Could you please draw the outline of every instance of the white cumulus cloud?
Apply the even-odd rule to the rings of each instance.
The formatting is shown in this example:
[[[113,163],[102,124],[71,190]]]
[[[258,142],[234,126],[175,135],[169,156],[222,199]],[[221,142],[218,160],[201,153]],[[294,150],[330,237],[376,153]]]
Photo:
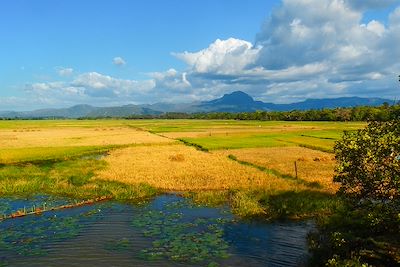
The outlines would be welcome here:
[[[207,48],[197,52],[193,52],[173,53],[176,57],[184,61],[195,71],[201,73],[210,73],[214,72],[222,74],[228,74],[243,70],[247,66],[255,61],[258,56],[259,48],[254,48],[250,42],[233,38],[225,40],[218,39]]]
[[[185,89],[191,88],[191,83],[188,81],[186,72],[181,73],[174,69],[170,69],[164,72],[154,72],[149,75],[153,77],[156,84],[157,88],[161,88],[173,90],[179,90],[188,91]]]
[[[79,75],[75,78],[68,82],[63,81],[51,82],[46,82],[27,84],[25,88],[28,92],[33,93],[38,96],[52,98],[60,98],[68,96],[77,100],[87,99],[92,102],[95,100],[89,98],[103,98],[113,100],[119,100],[124,101],[133,100],[137,97],[147,93],[156,86],[155,81],[152,79],[140,81],[125,79],[120,79],[94,72],[87,72]]]
[[[121,57],[114,57],[113,60],[113,64],[119,66],[121,66],[126,65],[126,61]]]
[[[75,87],[84,88],[86,94],[93,96],[108,97],[128,96],[135,93],[139,93],[144,92],[150,90],[155,87],[154,81],[150,80],[140,81],[125,79],[120,79],[105,75],[95,72],[88,72],[80,75],[72,81],[71,85]]]
[[[74,70],[73,68],[57,67],[56,70],[58,74],[59,75],[63,77],[71,76],[73,74]]]

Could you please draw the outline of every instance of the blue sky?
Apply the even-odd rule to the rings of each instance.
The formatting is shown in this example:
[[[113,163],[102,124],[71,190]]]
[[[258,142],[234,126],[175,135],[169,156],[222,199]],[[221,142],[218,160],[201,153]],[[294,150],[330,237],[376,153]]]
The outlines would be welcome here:
[[[400,0],[294,0],[276,1],[207,0],[197,1],[163,0],[132,1],[124,0],[107,1],[81,0],[7,0],[0,3],[0,110],[19,110],[50,107],[61,107],[84,103],[100,106],[162,102],[187,102],[211,99],[235,90],[243,90],[258,99],[270,102],[292,102],[312,98],[358,95],[363,97],[376,96],[399,99],[400,95],[395,74],[400,72],[399,64],[400,52]]]

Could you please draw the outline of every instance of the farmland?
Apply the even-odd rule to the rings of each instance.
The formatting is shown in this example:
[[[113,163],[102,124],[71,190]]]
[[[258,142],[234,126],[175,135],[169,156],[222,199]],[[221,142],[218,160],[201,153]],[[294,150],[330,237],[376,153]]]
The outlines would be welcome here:
[[[0,121],[0,226],[2,230],[0,237],[0,266],[46,266],[65,257],[67,263],[86,266],[91,259],[97,266],[132,266],[178,266],[265,266],[274,262],[273,251],[280,250],[276,260],[290,266],[298,266],[300,260],[307,256],[307,234],[316,227],[314,221],[321,221],[343,209],[347,203],[335,194],[339,186],[332,181],[336,161],[332,152],[334,143],[345,130],[352,131],[364,127],[363,123],[287,122],[275,122],[220,120],[60,120],[28,121]]]
[[[176,192],[207,204],[229,204],[236,213],[242,216],[290,217],[294,218],[312,216],[319,212],[327,212],[340,203],[333,196],[338,187],[331,181],[335,163],[332,151],[334,141],[339,138],[344,130],[352,131],[363,127],[365,123],[289,122],[275,122],[212,120],[51,120],[45,121],[0,121],[0,195],[29,195],[41,193],[81,198],[88,197],[109,196],[122,201],[142,201],[162,192]],[[297,178],[294,170],[294,161],[298,169]],[[288,201],[296,204],[287,205]]]

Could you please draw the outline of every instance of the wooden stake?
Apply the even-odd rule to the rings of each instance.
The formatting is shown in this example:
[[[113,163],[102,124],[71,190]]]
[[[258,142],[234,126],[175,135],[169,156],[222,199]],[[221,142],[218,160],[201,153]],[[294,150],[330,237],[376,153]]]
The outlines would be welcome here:
[[[294,160],[295,174],[296,180],[298,177],[297,164],[296,160],[295,162]]]

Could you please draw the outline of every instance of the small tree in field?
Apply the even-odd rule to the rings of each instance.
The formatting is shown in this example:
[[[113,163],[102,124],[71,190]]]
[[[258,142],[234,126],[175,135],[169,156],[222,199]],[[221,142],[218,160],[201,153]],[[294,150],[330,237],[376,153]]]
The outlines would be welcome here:
[[[382,123],[372,122],[364,129],[353,132],[346,132],[341,140],[336,143],[335,148],[336,157],[338,164],[334,181],[341,183],[341,191],[347,195],[365,199],[382,200],[387,200],[398,199],[400,195],[400,124],[399,120]]]

